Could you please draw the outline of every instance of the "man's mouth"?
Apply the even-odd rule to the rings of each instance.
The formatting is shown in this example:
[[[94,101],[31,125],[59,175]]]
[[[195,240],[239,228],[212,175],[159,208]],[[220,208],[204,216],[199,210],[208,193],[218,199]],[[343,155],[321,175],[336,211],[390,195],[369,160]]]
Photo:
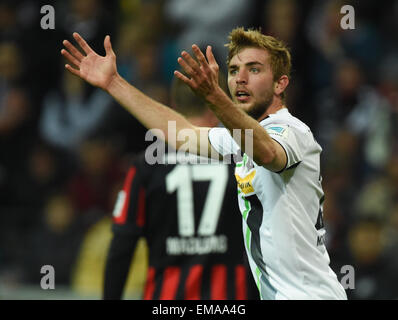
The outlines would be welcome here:
[[[243,90],[237,90],[235,95],[237,100],[241,102],[246,102],[250,99],[250,95],[247,91]]]

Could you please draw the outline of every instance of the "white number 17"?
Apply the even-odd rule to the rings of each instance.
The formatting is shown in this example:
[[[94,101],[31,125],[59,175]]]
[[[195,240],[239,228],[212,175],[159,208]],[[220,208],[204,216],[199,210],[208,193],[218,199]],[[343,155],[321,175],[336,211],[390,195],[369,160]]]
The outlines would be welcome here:
[[[168,194],[177,191],[178,226],[180,236],[193,236],[195,232],[194,219],[194,203],[192,181],[210,181],[210,183],[199,224],[198,235],[205,236],[214,235],[218,222],[222,204],[228,179],[228,168],[224,165],[178,165],[166,176],[166,185]]]

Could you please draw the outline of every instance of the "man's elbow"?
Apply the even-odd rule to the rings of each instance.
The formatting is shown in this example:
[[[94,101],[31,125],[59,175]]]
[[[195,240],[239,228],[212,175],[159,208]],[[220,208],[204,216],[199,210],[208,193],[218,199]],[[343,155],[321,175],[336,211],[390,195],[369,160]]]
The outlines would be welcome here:
[[[276,161],[276,157],[277,155],[276,150],[272,149],[270,149],[265,152],[261,152],[261,153],[254,156],[254,160],[258,165],[267,167],[268,166],[272,165]]]
[[[258,157],[258,160],[255,160],[256,163],[261,166],[273,172],[279,172],[283,170],[285,168],[286,164],[286,159],[285,157],[281,157],[276,150],[273,150]]]
[[[276,158],[276,154],[264,154],[254,158],[254,162],[261,166],[266,167],[270,166],[274,163],[275,163]]]

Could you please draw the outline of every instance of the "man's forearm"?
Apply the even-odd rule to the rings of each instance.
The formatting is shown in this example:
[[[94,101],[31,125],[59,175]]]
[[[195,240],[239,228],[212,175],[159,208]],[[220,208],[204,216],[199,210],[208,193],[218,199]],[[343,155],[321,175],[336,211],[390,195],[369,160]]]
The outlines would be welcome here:
[[[175,141],[175,139],[169,139],[168,134],[168,121],[176,121],[176,130],[177,134],[181,129],[194,129],[194,127],[185,117],[166,106],[152,99],[127,82],[121,76],[117,75],[110,84],[107,91],[110,95],[148,129],[160,129],[163,133],[167,141]],[[178,148],[178,146],[172,146]]]
[[[207,99],[211,103],[211,108],[218,118],[230,132],[233,136],[233,129],[240,129],[241,131],[240,140],[235,139],[242,151],[248,154],[257,163],[261,165],[269,163],[275,155],[275,149],[273,140],[259,123],[234,104],[232,100],[220,89]],[[246,150],[246,146],[250,146],[251,144],[254,150]],[[252,144],[246,142],[247,139],[252,139]]]

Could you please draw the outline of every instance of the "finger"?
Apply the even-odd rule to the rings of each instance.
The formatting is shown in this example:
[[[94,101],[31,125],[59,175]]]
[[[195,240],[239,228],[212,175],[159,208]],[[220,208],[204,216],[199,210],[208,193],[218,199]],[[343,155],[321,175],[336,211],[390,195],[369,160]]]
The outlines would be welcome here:
[[[88,45],[86,41],[76,32],[75,33],[74,31],[73,36],[77,42],[78,42],[80,46],[84,51],[87,55],[88,54],[92,52],[93,52],[92,48]]]
[[[184,50],[181,54],[184,59],[186,62],[191,68],[194,72],[192,75],[196,73],[196,74],[200,74],[201,72],[199,64],[192,58],[190,54],[185,51]]]
[[[64,39],[63,44],[74,57],[79,61],[81,61],[84,57],[84,55],[74,46],[67,40],[65,40]]]
[[[177,60],[177,61],[184,70],[188,75],[194,75],[195,73],[195,72],[191,67],[183,58],[179,57]]]
[[[205,57],[202,52],[197,45],[193,44],[192,47],[194,53],[201,66],[203,67],[206,72],[209,71],[210,71],[209,65]]]
[[[218,63],[217,63],[212,51],[212,47],[211,46],[207,46],[206,54],[207,58],[207,60],[208,60],[211,67],[217,67],[217,69],[219,68]]]
[[[66,63],[65,68],[73,74],[80,77],[80,70],[76,69],[72,67],[68,64],[67,65]]]
[[[174,71],[174,75],[179,79],[185,83],[189,86],[193,88],[194,84],[194,82],[190,79],[184,75],[180,72],[178,71]]]
[[[106,55],[115,55],[114,51],[113,51],[110,39],[110,37],[111,36],[107,35],[104,40],[104,46],[106,53]]]
[[[66,50],[62,48],[61,53],[69,62],[73,64],[77,67],[79,68],[80,66],[80,62]]]

